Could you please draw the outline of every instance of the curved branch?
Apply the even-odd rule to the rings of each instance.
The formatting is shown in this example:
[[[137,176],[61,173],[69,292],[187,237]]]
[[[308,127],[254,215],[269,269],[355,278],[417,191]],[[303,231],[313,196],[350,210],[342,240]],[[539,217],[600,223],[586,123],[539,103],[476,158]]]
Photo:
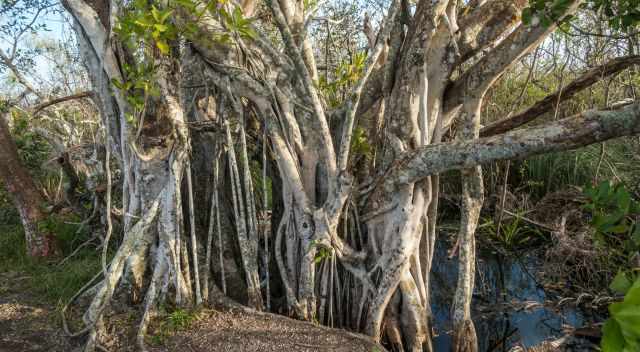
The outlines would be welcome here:
[[[82,92],[62,97],[55,98],[37,105],[32,108],[32,115],[37,115],[41,111],[46,108],[53,105],[72,100],[76,100],[85,98],[89,98],[93,96],[93,91],[84,91]]]
[[[602,65],[592,68],[566,86],[552,94],[539,101],[526,110],[512,117],[494,122],[481,129],[480,136],[485,137],[500,134],[521,126],[533,120],[554,108],[558,102],[564,101],[569,99],[579,92],[589,87],[602,79],[613,75],[635,64],[640,63],[640,56],[636,55],[632,56],[627,56],[614,59]]]

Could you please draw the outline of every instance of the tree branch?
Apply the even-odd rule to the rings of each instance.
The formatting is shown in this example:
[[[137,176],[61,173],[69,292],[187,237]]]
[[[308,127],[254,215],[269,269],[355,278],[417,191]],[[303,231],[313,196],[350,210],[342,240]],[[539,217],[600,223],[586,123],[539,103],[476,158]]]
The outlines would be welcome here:
[[[445,99],[445,115],[461,105],[466,96],[476,95],[481,96],[504,72],[520,58],[539,44],[547,35],[555,30],[557,26],[557,22],[546,26],[541,24],[535,25],[528,25],[522,24],[495,48],[461,76],[447,91]],[[582,0],[574,0],[567,8],[564,14],[559,18],[558,23],[562,19],[576,11]]]
[[[336,171],[336,157],[329,127],[326,117],[325,112],[311,74],[305,63],[302,53],[296,44],[290,28],[279,4],[278,0],[269,0],[267,3],[274,17],[274,19],[282,37],[286,51],[293,62],[301,82],[309,97],[315,117],[314,123],[317,127],[322,145],[321,151],[327,168],[328,177],[335,175]]]
[[[9,58],[1,48],[0,50],[0,63],[6,66],[14,75],[18,83],[25,87],[27,91],[35,95],[40,99],[44,98],[42,94],[35,89],[31,84],[24,76],[13,62],[13,58]]]
[[[479,51],[495,42],[505,33],[512,29],[518,22],[522,11],[528,3],[526,0],[499,0],[486,3],[472,10],[467,14],[461,18],[459,43],[462,62],[474,55]]]
[[[403,184],[416,182],[431,175],[451,170],[463,169],[500,160],[525,158],[536,155],[573,149],[619,137],[640,134],[640,101],[620,109],[611,111],[589,111],[542,126],[521,129],[496,136],[469,141],[461,141],[424,146],[408,153],[387,173],[385,184],[392,187],[396,184]]]
[[[480,133],[481,137],[485,137],[499,134],[514,129],[532,121],[555,107],[558,102],[564,101],[569,99],[579,92],[589,87],[602,79],[613,75],[635,64],[640,63],[640,56],[636,55],[616,58],[602,65],[592,68],[566,86],[552,94],[539,101],[529,108],[522,112],[512,117],[494,122],[482,128]]]
[[[100,17],[103,13],[98,13],[86,2],[82,0],[63,0],[62,3],[82,29],[88,41],[95,52],[98,59],[109,79],[114,79],[122,81],[122,77],[117,60],[116,55],[109,45],[109,33]],[[117,99],[121,103],[122,99]]]
[[[378,60],[384,49],[387,38],[390,34],[393,27],[393,22],[400,7],[400,0],[394,0],[390,6],[387,15],[381,24],[381,28],[378,37],[378,41],[370,51],[365,64],[362,74],[354,86],[345,104],[346,108],[345,118],[342,127],[342,134],[338,156],[338,171],[343,173],[347,168],[348,160],[355,119],[360,102],[360,98],[368,80]]]
[[[93,96],[93,91],[85,91],[79,93],[62,97],[55,98],[45,102],[37,105],[32,108],[32,115],[37,115],[41,111],[46,108],[53,105],[72,100],[82,99],[85,98],[89,98]]]

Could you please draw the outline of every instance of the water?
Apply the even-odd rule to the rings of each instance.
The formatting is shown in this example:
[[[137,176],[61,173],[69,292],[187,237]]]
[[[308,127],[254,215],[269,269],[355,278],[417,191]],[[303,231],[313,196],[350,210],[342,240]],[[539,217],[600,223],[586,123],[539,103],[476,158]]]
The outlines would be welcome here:
[[[534,275],[539,264],[536,259],[523,255],[518,258],[507,258],[491,253],[480,253],[477,265],[476,286],[474,295],[472,316],[475,324],[480,351],[507,351],[513,346],[531,347],[551,338],[563,336],[562,329],[564,325],[581,327],[594,318],[587,314],[572,308],[557,311],[536,303],[543,303],[550,299],[538,283]],[[450,260],[446,256],[450,245],[443,240],[436,244],[435,264],[432,273],[432,306],[438,335],[433,342],[436,351],[450,351],[451,337],[447,334],[451,329],[451,305],[457,279],[457,257]],[[525,304],[531,308],[525,309]]]

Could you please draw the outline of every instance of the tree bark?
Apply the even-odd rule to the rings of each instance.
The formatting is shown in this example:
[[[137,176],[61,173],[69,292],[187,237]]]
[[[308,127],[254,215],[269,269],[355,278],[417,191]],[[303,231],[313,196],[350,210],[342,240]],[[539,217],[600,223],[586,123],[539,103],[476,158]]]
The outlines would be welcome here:
[[[451,169],[464,169],[464,203],[461,232],[461,273],[455,299],[456,349],[467,352],[477,350],[471,316],[475,253],[474,234],[483,200],[481,163],[573,148],[621,135],[638,133],[639,109],[636,105],[616,112],[587,113],[542,127],[512,132],[492,138],[478,139],[482,97],[500,75],[545,38],[556,26],[519,25],[518,15],[526,0],[484,2],[459,22],[455,15],[458,1],[418,1],[412,11],[406,1],[393,0],[360,76],[340,108],[330,112],[325,106],[300,19],[299,1],[275,0],[266,2],[281,36],[282,51],[264,31],[256,30],[252,38],[234,37],[230,46],[210,41],[225,28],[212,15],[201,18],[200,34],[189,40],[189,54],[203,63],[192,83],[219,106],[214,117],[200,119],[219,131],[209,142],[227,146],[227,161],[222,174],[229,193],[228,210],[216,203],[211,214],[226,210],[237,237],[225,234],[224,246],[239,244],[239,267],[246,280],[226,280],[246,287],[250,304],[260,308],[261,294],[255,220],[255,201],[246,147],[252,145],[240,131],[240,158],[229,122],[245,117],[263,122],[277,175],[273,176],[272,198],[283,205],[273,220],[273,251],[288,311],[303,319],[317,319],[332,324],[334,312],[342,325],[364,330],[379,341],[385,332],[395,345],[412,351],[431,350],[429,323],[429,277],[436,235],[438,174]],[[177,303],[188,303],[193,293],[187,250],[181,231],[179,180],[192,143],[184,127],[184,111],[200,97],[195,93],[178,100],[190,62],[182,59],[183,71],[168,69],[157,74],[173,132],[162,135],[166,143],[169,135],[176,135],[176,148],[164,146],[165,158],[154,157],[156,166],[131,155],[124,116],[129,109],[123,91],[114,91],[113,100],[120,120],[123,169],[125,176],[126,211],[142,219],[125,226],[125,239],[90,310],[88,324],[96,323],[118,284],[122,270],[144,269],[151,261],[150,255],[137,253],[147,241],[153,241],[156,267],[147,290],[146,307],[140,331],[142,337],[149,310],[166,295],[153,291],[174,282]],[[92,46],[96,71],[110,80],[121,80],[117,47],[105,46],[113,36],[108,26],[101,25],[85,0],[65,0]],[[354,129],[362,112],[378,106],[380,146],[373,166],[354,179]],[[441,143],[444,132],[455,121],[467,120],[466,131],[459,142]],[[454,71],[485,48],[489,51],[459,74]],[[211,267],[229,273],[222,259],[215,261]],[[151,230],[153,221],[163,226],[157,238]],[[107,89],[99,90],[104,102],[111,99]],[[573,12],[581,1],[574,0],[566,13]],[[172,168],[163,173],[158,165],[168,164]],[[173,17],[179,25],[191,18]],[[377,56],[389,57],[380,67]]]
[[[44,199],[28,171],[21,163],[16,145],[10,133],[8,126],[4,116],[0,118],[0,179],[5,186],[14,204],[19,211],[25,234],[27,253],[33,257],[48,257],[54,255],[57,249],[55,238],[53,234],[47,232],[42,222],[48,217],[44,209],[45,203]]]
[[[389,184],[415,182],[430,175],[452,170],[464,169],[501,160],[520,159],[541,154],[574,149],[616,138],[633,135],[640,133],[640,103],[634,103],[618,110],[608,111],[587,111],[571,117],[541,126],[522,129],[491,137],[425,146],[407,153],[397,161],[394,167],[386,176],[385,181]]]

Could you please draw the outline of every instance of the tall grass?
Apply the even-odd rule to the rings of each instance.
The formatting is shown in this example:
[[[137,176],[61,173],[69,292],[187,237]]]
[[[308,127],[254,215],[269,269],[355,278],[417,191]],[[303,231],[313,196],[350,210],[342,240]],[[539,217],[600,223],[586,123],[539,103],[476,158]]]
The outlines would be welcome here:
[[[29,257],[26,253],[26,247],[24,235],[21,225],[0,225],[0,272],[5,273],[13,272],[26,279],[19,281],[22,286],[17,289],[26,291],[36,299],[44,303],[57,304],[68,300],[101,269],[99,257],[95,250],[89,249],[81,251],[72,258],[61,265],[57,265],[62,258],[49,261]],[[72,250],[72,244],[78,235],[72,225],[63,224],[57,234],[60,242],[63,255],[68,255]]]
[[[607,179],[623,183],[631,190],[637,189],[640,179],[640,143],[637,136],[606,142],[604,146],[604,155],[602,145],[592,145],[578,150],[549,154],[535,157],[519,162],[514,171],[519,175],[514,175],[520,181],[518,187],[532,194],[535,198],[539,198],[550,192],[562,190],[572,185],[583,186]]]

